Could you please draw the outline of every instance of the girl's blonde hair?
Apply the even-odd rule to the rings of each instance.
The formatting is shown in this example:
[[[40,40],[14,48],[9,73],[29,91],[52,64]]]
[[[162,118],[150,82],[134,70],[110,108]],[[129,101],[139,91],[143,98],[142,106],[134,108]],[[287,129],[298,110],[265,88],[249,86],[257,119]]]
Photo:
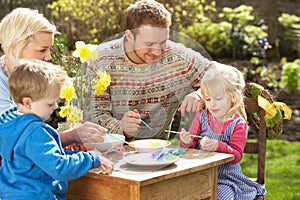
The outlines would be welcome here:
[[[52,64],[48,62],[37,60],[20,59],[18,65],[14,67],[9,77],[8,82],[10,91],[13,98],[16,103],[22,103],[22,99],[25,97],[31,97],[33,101],[37,101],[41,99],[46,98],[51,91],[55,90],[59,90],[66,84],[69,79],[66,71],[61,67],[57,65]]]
[[[27,8],[17,8],[5,16],[2,20],[0,24],[0,40],[1,46],[4,52],[11,63],[15,63],[19,57],[23,48],[28,44],[31,37],[35,34],[39,32],[43,32],[55,34],[56,33],[56,29],[55,25],[51,24],[45,17],[36,10],[34,10]]]
[[[245,81],[243,75],[239,70],[234,67],[226,65],[216,62],[212,62],[209,68],[206,72],[201,81],[201,95],[206,94],[210,96],[217,97],[221,94],[227,94],[231,102],[231,107],[227,113],[227,117],[232,117],[236,112],[246,120],[247,118],[245,110],[244,101],[244,95]]]

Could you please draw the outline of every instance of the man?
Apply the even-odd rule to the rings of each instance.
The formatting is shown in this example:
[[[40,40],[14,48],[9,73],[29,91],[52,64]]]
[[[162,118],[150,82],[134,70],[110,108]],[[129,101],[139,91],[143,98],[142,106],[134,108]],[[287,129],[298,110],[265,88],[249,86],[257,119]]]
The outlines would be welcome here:
[[[181,44],[175,43],[169,40],[169,28],[171,24],[171,14],[163,5],[153,0],[141,0],[129,6],[126,17],[126,31],[122,38],[110,41],[99,45],[98,50],[99,56],[89,68],[95,71],[102,69],[106,71],[111,77],[111,82],[109,90],[102,96],[97,96],[93,98],[93,112],[96,122],[105,127],[111,129],[110,132],[125,135],[127,139],[157,138],[168,139],[169,135],[165,130],[169,129],[177,109],[184,115],[186,111],[191,112],[199,111],[203,105],[199,103],[200,97],[192,91],[199,86],[199,82],[210,62],[199,53],[185,47]],[[149,126],[147,127],[144,122]]]

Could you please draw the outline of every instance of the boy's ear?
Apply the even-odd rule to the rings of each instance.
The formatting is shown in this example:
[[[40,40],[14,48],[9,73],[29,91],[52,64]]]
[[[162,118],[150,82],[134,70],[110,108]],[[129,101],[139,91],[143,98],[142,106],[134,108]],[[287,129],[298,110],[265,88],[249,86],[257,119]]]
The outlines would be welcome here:
[[[31,97],[24,97],[23,96],[22,101],[23,106],[25,106],[29,111],[31,109],[31,105],[32,101]]]

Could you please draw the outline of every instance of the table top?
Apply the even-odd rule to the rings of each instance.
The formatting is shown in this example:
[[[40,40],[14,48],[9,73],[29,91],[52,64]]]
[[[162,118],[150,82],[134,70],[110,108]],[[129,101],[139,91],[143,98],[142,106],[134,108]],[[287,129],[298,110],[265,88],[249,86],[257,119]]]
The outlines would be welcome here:
[[[155,167],[142,167],[142,168],[130,165],[123,161],[123,155],[119,152],[113,152],[106,155],[106,156],[115,163],[115,169],[112,174],[108,175],[104,175],[97,169],[90,170],[90,172],[85,175],[93,178],[110,179],[114,179],[117,181],[123,181],[130,182],[141,185],[154,183],[155,182],[164,180],[203,170],[215,167],[230,161],[234,159],[234,156],[232,154],[228,154],[213,152],[209,152],[201,150],[193,149],[184,149],[185,151],[176,162],[168,166],[163,168],[154,166]],[[125,156],[129,154],[136,153],[132,148],[126,146],[126,151],[124,155]]]

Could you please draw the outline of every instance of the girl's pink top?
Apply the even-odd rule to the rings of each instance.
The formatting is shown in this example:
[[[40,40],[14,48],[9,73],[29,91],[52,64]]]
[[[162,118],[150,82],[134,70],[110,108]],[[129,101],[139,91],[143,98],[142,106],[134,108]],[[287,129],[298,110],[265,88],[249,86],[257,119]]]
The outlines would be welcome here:
[[[236,125],[232,134],[229,144],[226,143],[219,140],[218,143],[218,147],[216,151],[216,152],[232,154],[234,155],[234,160],[229,163],[231,164],[235,164],[241,161],[244,149],[246,143],[248,126],[245,120],[240,120]],[[210,127],[215,133],[220,134],[224,134],[225,131],[229,124],[235,120],[236,118],[241,117],[237,114],[235,114],[233,118],[225,122],[219,122],[213,119],[212,114],[208,112],[208,123]],[[190,134],[200,135],[201,129],[201,125],[200,120],[201,112],[198,112],[195,116],[191,124],[189,131]],[[194,138],[193,141],[189,147],[192,148],[197,148],[198,146],[198,138]],[[181,142],[181,146],[186,146],[185,144]]]

